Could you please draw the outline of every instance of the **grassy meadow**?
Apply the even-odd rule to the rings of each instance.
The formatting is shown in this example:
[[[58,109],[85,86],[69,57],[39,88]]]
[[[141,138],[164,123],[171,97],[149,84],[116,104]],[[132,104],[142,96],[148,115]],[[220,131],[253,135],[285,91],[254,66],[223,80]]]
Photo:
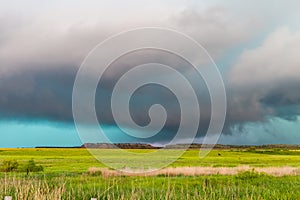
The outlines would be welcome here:
[[[98,161],[85,149],[44,149],[0,149],[0,161],[9,160],[15,160],[21,165],[32,159],[39,165],[43,166],[44,172],[32,172],[28,174],[24,172],[0,172],[0,199],[4,199],[4,196],[10,195],[15,199],[89,199],[93,197],[99,199],[300,199],[300,177],[296,175],[274,176],[263,173],[258,173],[253,169],[258,168],[278,167],[283,170],[285,166],[296,167],[300,167],[300,151],[296,150],[264,149],[259,149],[213,150],[204,158],[199,158],[199,150],[188,150],[175,162],[168,167],[173,168],[196,167],[227,168],[234,168],[240,166],[248,166],[249,170],[230,175],[213,174],[192,176],[181,174],[172,175],[168,174],[160,174],[153,176],[127,176],[123,175],[113,176],[105,176],[100,170],[93,174],[89,170],[90,168],[103,169],[107,167]],[[115,157],[113,149],[99,149],[99,154],[102,151],[111,151],[111,155]],[[145,153],[152,150],[129,150],[138,153]]]

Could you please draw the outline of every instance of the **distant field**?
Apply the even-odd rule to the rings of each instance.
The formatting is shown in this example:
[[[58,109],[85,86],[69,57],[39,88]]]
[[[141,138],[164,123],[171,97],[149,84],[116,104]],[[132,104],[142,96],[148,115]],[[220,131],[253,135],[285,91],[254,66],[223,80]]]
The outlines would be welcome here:
[[[160,174],[153,176],[106,176],[100,171],[90,172],[91,167],[95,169],[103,169],[107,167],[100,163],[85,149],[45,149],[0,149],[0,161],[7,160],[17,160],[20,164],[25,163],[32,158],[38,164],[44,166],[44,172],[31,173],[27,175],[23,172],[18,172],[0,173],[0,199],[3,199],[5,195],[11,195],[15,199],[56,199],[89,199],[93,197],[100,199],[300,199],[300,176],[283,176],[279,177],[256,173],[252,168],[265,167],[276,167],[285,170],[296,167],[300,167],[300,151],[291,150],[269,149],[212,150],[206,158],[199,158],[199,150],[188,150],[175,162],[169,166],[171,171],[173,167],[184,169],[191,169],[198,168],[202,170],[221,169],[231,170],[238,169],[242,166],[248,166],[247,171],[242,172],[238,171],[232,175],[223,175],[219,174],[209,175],[198,175],[192,176],[187,173]],[[114,149],[99,149],[99,153],[106,151],[112,156],[116,156]],[[145,153],[154,150],[129,150],[139,153]]]
[[[296,167],[300,166],[300,151],[271,149],[265,150],[248,150],[213,150],[204,158],[199,158],[199,150],[187,150],[177,161],[170,165],[171,167],[192,166],[233,167],[241,165],[247,165],[255,167],[282,166],[291,166]],[[7,159],[17,160],[19,162],[25,162],[30,159],[34,159],[39,164],[43,165],[46,173],[49,172],[53,173],[56,172],[60,173],[63,172],[86,172],[89,167],[106,167],[98,161],[85,149],[51,149],[53,148],[46,149],[40,148],[42,149],[0,149],[0,161]],[[115,156],[113,149],[99,149],[99,154],[103,151],[109,151],[110,156]],[[136,152],[145,153],[152,150],[129,150]]]

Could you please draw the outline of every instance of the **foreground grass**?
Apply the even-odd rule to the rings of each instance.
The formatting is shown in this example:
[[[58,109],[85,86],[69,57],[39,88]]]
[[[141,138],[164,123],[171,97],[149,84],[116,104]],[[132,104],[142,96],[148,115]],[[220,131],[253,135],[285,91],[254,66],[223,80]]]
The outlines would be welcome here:
[[[0,199],[3,199],[5,195],[11,195],[15,199],[23,200],[24,199],[36,199],[40,200],[45,199],[49,200],[68,199],[89,199],[92,197],[100,199],[290,199],[299,199],[300,195],[300,177],[295,176],[275,177],[248,172],[246,172],[232,176],[223,176],[219,175],[207,176],[196,176],[192,177],[182,176],[169,177],[167,176],[145,177],[127,177],[123,176],[113,177],[91,176],[86,174],[62,176],[56,176],[49,174],[43,174],[27,176],[18,174],[2,174],[0,179],[1,183],[0,190]]]

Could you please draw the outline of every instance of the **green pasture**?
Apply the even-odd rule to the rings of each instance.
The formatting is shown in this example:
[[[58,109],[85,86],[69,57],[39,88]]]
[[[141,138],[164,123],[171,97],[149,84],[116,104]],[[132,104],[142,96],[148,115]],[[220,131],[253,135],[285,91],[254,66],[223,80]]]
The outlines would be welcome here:
[[[240,165],[247,165],[255,167],[282,166],[300,166],[300,151],[290,150],[277,150],[279,149],[257,150],[240,149],[236,150],[213,150],[204,158],[199,158],[199,150],[187,150],[183,155],[170,165],[171,167],[190,166],[206,166],[219,167],[223,166],[232,167]],[[43,166],[46,173],[61,173],[65,172],[72,173],[77,173],[86,172],[89,167],[107,167],[90,154],[88,150],[84,149],[74,149],[50,148],[30,149],[19,149],[0,149],[0,162],[4,160],[16,160],[20,163],[33,159],[38,164]],[[124,164],[124,159],[118,157],[116,150],[110,149],[99,149],[95,150],[99,155],[104,152],[108,160],[111,158],[120,162],[120,165],[124,165],[126,168],[126,161]],[[155,150],[129,150],[132,152],[144,154],[147,159],[147,153]],[[178,151],[176,150],[164,150],[167,151]]]

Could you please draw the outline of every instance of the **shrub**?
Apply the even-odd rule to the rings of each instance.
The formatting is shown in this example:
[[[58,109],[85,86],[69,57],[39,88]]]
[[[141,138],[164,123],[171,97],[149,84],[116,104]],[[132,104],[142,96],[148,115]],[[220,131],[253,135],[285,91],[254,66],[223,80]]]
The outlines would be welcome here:
[[[1,171],[6,172],[11,172],[17,170],[18,166],[18,162],[14,160],[3,160],[2,163],[1,168],[0,166]]]
[[[42,171],[44,170],[42,166],[40,165],[36,165],[36,164],[32,158],[31,160],[29,160],[27,164],[26,163],[22,171],[24,171],[28,173],[31,172],[37,172]]]
[[[239,172],[236,177],[236,178],[244,180],[249,180],[258,179],[265,176],[270,176],[264,173],[260,173],[256,172],[253,168],[251,171],[247,171]]]

